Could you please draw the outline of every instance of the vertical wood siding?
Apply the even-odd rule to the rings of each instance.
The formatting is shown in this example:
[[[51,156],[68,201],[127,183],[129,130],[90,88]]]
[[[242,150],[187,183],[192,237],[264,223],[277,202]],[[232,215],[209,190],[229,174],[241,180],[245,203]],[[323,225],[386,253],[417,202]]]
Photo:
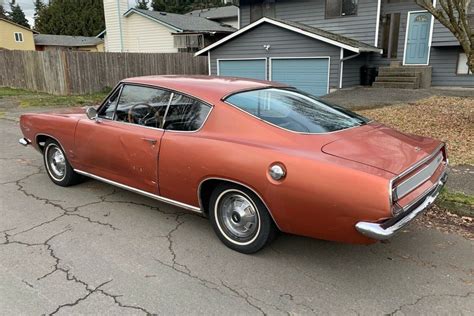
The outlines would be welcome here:
[[[211,74],[217,75],[217,59],[261,58],[278,57],[310,57],[329,56],[331,61],[330,68],[330,88],[337,88],[339,81],[339,70],[340,48],[310,38],[276,26],[265,23],[248,32],[244,33],[220,46],[211,51]],[[264,50],[263,45],[271,45],[269,51]]]
[[[50,51],[41,52],[29,51],[0,51],[0,86],[26,89],[60,95],[93,93],[115,85],[121,80],[128,77],[151,75],[183,74],[190,75],[203,75],[208,73],[207,57],[195,57],[190,53],[151,54],[141,53],[100,53],[84,52]]]

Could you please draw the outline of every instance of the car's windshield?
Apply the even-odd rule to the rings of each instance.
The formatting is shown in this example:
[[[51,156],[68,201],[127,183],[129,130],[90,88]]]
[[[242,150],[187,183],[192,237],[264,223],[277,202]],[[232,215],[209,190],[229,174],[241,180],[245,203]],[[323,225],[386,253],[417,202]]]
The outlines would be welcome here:
[[[236,93],[226,98],[225,101],[269,123],[288,130],[304,133],[324,133],[336,131],[360,125],[366,124],[368,119],[335,105],[330,105],[320,100],[313,96],[300,91],[289,89],[267,88],[269,89],[254,90]]]

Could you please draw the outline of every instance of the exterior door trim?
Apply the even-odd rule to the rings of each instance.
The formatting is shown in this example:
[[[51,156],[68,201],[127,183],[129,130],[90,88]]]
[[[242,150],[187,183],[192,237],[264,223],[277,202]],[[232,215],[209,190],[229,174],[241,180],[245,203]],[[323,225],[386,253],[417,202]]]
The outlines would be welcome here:
[[[268,58],[264,57],[261,57],[257,58],[226,58],[216,59],[217,75],[218,76],[220,76],[220,61],[236,61],[255,60],[264,60],[265,62],[265,79],[263,80],[268,80]]]
[[[416,13],[425,13],[423,12],[429,13],[428,11],[424,10],[418,10],[416,11],[409,11],[407,14],[407,23],[405,34],[404,48],[403,61],[403,65],[412,66],[425,66],[429,65],[430,61],[431,49],[432,43],[432,39],[434,24],[434,18],[430,13],[431,17],[431,21],[429,34],[428,45],[428,50],[427,63],[423,64],[406,64],[406,55],[408,38],[409,34],[410,16],[411,14]],[[434,4],[436,3],[435,1]]]
[[[330,90],[330,68],[331,60],[330,56],[309,56],[307,57],[270,57],[269,60],[269,71],[268,69],[269,75],[269,80],[272,81],[272,60],[275,59],[327,59],[328,61],[328,67],[327,86],[327,91],[326,93],[328,94]]]

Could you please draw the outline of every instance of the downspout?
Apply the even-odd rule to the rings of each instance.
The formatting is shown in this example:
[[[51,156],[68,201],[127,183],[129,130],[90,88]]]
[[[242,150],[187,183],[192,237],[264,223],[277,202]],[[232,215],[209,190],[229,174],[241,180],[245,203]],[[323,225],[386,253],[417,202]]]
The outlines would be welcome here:
[[[380,26],[381,8],[381,0],[378,0],[377,6],[376,21],[375,37],[374,46],[377,47],[378,47],[378,43]]]
[[[117,10],[119,26],[120,42],[120,52],[123,52],[123,38],[122,23],[121,19],[122,19],[120,4],[120,0],[116,0],[117,6]]]
[[[343,87],[343,71],[344,61],[346,61],[357,57],[360,56],[361,53],[359,52],[355,54],[344,58],[344,50],[345,49],[341,48],[340,61],[340,72],[339,89],[342,89]]]

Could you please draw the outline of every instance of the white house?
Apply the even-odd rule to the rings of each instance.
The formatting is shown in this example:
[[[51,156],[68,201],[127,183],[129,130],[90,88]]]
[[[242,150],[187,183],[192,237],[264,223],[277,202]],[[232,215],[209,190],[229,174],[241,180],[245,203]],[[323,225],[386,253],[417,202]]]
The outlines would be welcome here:
[[[199,16],[177,14],[130,8],[127,0],[104,0],[104,8],[106,29],[97,36],[104,38],[106,52],[138,52],[157,53],[194,52],[218,40],[235,31],[233,27]]]

